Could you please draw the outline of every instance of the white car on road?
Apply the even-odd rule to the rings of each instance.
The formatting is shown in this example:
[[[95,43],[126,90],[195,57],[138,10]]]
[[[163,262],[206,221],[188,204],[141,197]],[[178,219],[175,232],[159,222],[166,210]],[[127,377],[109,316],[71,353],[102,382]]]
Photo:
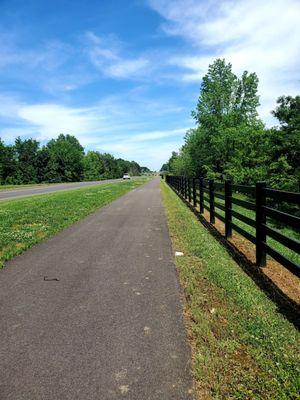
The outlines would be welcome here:
[[[123,175],[123,180],[130,180],[131,178],[129,174],[127,173]]]

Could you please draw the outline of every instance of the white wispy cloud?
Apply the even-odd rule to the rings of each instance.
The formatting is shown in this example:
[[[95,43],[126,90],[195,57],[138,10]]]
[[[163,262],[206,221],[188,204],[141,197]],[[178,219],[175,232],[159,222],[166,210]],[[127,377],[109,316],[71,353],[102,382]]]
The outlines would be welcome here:
[[[172,151],[177,151],[183,144],[183,139],[181,135],[178,138],[167,141],[158,145],[154,142],[146,142],[148,141],[134,143],[132,142],[109,143],[105,143],[96,148],[101,151],[113,152],[118,155],[123,157],[129,160],[133,160],[137,161],[140,165],[144,165],[148,166],[154,170],[158,170],[162,165],[169,158]]]
[[[19,43],[20,40],[18,36],[11,33],[4,32],[0,32],[0,70],[7,67],[19,65],[28,69],[42,68],[44,70],[52,71],[56,69],[66,62],[66,61],[72,53],[72,47],[63,41],[57,40],[51,40],[34,47],[25,47]]]
[[[0,94],[0,99],[5,105],[0,112],[0,120],[5,124],[0,133],[0,137],[7,142],[13,142],[17,136],[34,138],[44,143],[50,139],[55,137],[60,133],[75,135],[87,149],[95,149],[112,153],[117,157],[133,159],[154,169],[160,168],[162,162],[167,159],[171,149],[178,149],[182,143],[184,134],[190,125],[179,127],[174,123],[167,122],[168,126],[172,125],[176,128],[156,130],[149,129],[149,121],[161,121],[161,125],[166,125],[165,118],[172,118],[176,106],[145,99],[141,102],[131,97],[127,94],[122,97],[107,97],[98,102],[87,107],[72,107],[57,103],[40,103],[29,104],[7,94]],[[148,119],[144,119],[144,111],[147,111]]]
[[[121,55],[120,43],[114,38],[107,38],[105,39],[98,36],[92,32],[87,32],[85,36],[88,43],[87,49],[91,62],[106,76],[113,78],[128,79],[137,77],[145,74],[145,70],[149,65],[149,60],[143,56],[129,58]]]
[[[166,35],[180,36],[186,39],[191,46],[189,50],[178,56],[170,56],[169,63],[184,69],[181,75],[182,82],[191,82],[200,81],[206,71],[209,64],[217,57],[224,57],[227,61],[232,63],[235,72],[240,73],[244,70],[254,71],[258,74],[260,81],[259,90],[262,106],[259,113],[267,122],[271,110],[274,106],[277,97],[284,94],[296,95],[299,91],[300,38],[300,2],[296,0],[267,0],[263,2],[259,0],[241,0],[237,2],[230,0],[219,1],[215,0],[202,1],[196,0],[149,0],[150,6],[163,16],[165,21],[161,26]]]
[[[74,90],[90,82],[94,79],[93,74],[82,67],[83,63],[81,58],[80,47],[73,46],[65,41],[56,39],[51,39],[29,45],[22,43],[22,32],[14,33],[8,33],[0,30],[0,75],[9,76],[14,82],[22,82],[22,86],[30,87],[37,87],[46,94],[55,95],[60,95]]]
[[[177,136],[183,136],[186,132],[187,130],[191,128],[191,126],[187,126],[187,127],[177,129],[167,130],[163,130],[147,132],[144,132],[137,135],[133,135],[130,139],[131,142],[142,142],[155,140],[159,139],[172,137]]]

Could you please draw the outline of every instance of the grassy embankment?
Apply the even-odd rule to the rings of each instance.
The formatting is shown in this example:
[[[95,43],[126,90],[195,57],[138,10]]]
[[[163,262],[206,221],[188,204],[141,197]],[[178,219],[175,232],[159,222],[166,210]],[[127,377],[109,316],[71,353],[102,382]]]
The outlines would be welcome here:
[[[50,194],[0,202],[0,269],[4,262],[19,254],[33,245],[54,234],[98,209],[106,205],[129,191],[146,182],[150,178],[140,178],[140,179],[129,181],[60,192]]]
[[[226,251],[199,222],[194,215],[171,189],[162,183],[163,197],[174,250],[183,252],[184,256],[175,258],[181,282],[185,292],[187,321],[193,350],[193,370],[197,386],[197,391],[200,399],[299,399],[300,358],[299,353],[300,336],[296,328],[277,312],[276,306],[255,284],[234,261]]]
[[[41,183],[23,184],[19,184],[15,185],[11,184],[5,185],[0,185],[0,191],[3,190],[8,190],[32,188],[36,187],[56,185],[62,185],[68,183],[72,184],[73,183],[79,183],[77,182],[52,182],[54,183],[47,182],[43,182],[45,183]],[[83,182],[90,182],[88,181],[80,181]],[[101,180],[106,180],[104,179],[98,179]]]
[[[21,189],[30,187],[34,187],[36,186],[38,187],[46,184],[21,184],[19,185],[0,185],[0,191],[2,190],[17,189]]]

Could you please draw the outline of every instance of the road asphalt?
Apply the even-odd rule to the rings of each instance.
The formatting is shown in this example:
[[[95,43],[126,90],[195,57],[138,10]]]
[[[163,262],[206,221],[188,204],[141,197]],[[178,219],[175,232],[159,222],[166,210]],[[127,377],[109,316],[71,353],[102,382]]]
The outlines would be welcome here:
[[[173,261],[173,254],[159,188],[159,178],[155,178],[51,238],[35,246],[6,264],[0,273],[0,400],[109,400],[113,399],[148,400],[191,400],[192,379],[190,372],[190,351],[182,316],[181,291]]]
[[[111,179],[107,180],[98,181],[80,182],[76,182],[57,184],[46,185],[36,186],[29,186],[28,188],[24,187],[16,189],[0,190],[0,200],[6,200],[15,199],[21,197],[25,197],[50,193],[60,191],[70,190],[74,189],[78,189],[84,187],[101,185],[109,183],[113,183],[123,181],[123,179]]]

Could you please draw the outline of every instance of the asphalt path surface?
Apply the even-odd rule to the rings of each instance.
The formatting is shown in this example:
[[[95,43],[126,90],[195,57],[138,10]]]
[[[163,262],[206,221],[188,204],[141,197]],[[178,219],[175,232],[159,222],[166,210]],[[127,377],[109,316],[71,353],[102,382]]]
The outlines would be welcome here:
[[[16,189],[0,190],[0,200],[6,200],[15,199],[21,197],[25,197],[50,193],[60,191],[70,190],[77,189],[85,187],[101,185],[109,183],[113,183],[123,181],[123,179],[111,179],[109,180],[96,181],[82,182],[77,182],[57,184],[46,185],[36,186],[29,186],[28,188],[24,187]],[[134,176],[132,179],[136,179]]]
[[[181,292],[173,261],[173,254],[159,188],[159,178],[155,178],[51,238],[35,246],[6,264],[0,273],[0,400],[108,400],[112,399],[149,400],[191,400],[192,379],[190,373],[190,353],[182,316]]]

